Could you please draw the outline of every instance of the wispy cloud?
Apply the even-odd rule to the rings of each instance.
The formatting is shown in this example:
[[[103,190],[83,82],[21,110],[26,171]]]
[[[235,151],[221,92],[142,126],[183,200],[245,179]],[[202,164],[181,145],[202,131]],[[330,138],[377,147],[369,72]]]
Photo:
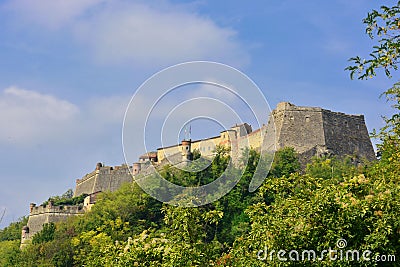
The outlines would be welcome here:
[[[18,0],[7,3],[4,7],[11,11],[16,22],[24,27],[29,27],[41,31],[45,30],[56,31],[62,29],[78,43],[86,47],[93,56],[95,61],[102,64],[127,64],[139,66],[150,66],[171,64],[184,61],[209,59],[221,61],[239,66],[247,65],[250,59],[249,54],[240,42],[234,29],[219,26],[212,19],[200,15],[187,8],[164,1],[158,6],[143,2],[137,2],[97,0],[72,0],[68,1],[46,0],[36,1]]]
[[[56,134],[61,134],[66,125],[70,123],[79,114],[79,108],[75,105],[67,101],[48,95],[12,86],[4,90],[0,96],[0,122],[3,127],[0,133],[0,142],[15,143],[28,143],[32,140],[41,140],[50,138]]]
[[[66,1],[60,0],[41,0],[37,1],[33,0],[14,0],[12,1],[7,1],[2,7],[6,10],[11,12],[20,23],[31,26],[36,25],[40,26],[42,29],[53,30],[58,30],[73,23],[88,10],[98,4],[106,1],[102,0],[70,0]]]
[[[43,94],[36,91],[23,89],[15,86],[4,89],[0,96],[0,124],[4,126],[0,134],[0,144],[17,145],[32,145],[43,142],[56,144],[58,142],[69,143],[74,142],[77,146],[82,145],[89,137],[96,141],[96,136],[103,136],[111,131],[115,131],[115,126],[119,130],[121,126],[125,110],[129,100],[129,96],[108,96],[92,98],[83,103],[81,107],[66,100],[61,99],[55,96]]]

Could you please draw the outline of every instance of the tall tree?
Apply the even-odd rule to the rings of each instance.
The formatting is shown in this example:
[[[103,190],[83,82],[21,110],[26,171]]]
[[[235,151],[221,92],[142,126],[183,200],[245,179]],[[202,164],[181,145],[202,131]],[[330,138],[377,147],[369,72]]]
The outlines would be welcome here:
[[[363,19],[363,23],[366,24],[366,32],[371,39],[377,39],[377,44],[373,46],[372,51],[369,55],[369,58],[364,59],[358,56],[349,59],[355,64],[346,68],[346,69],[350,71],[351,78],[353,78],[355,74],[359,79],[367,79],[377,75],[375,70],[383,68],[387,77],[392,77],[392,71],[398,69],[400,48],[400,0],[397,4],[391,7],[385,6],[381,6],[379,10],[373,10],[368,13],[367,17]]]
[[[346,68],[350,73],[352,79],[355,75],[360,79],[366,79],[371,78],[377,75],[376,70],[383,68],[388,79],[392,77],[392,73],[398,69],[400,53],[400,0],[397,4],[390,7],[386,6],[381,6],[379,10],[372,10],[363,21],[366,26],[366,32],[371,39],[377,39],[377,43],[373,48],[369,58],[363,60],[358,56],[349,59],[355,64]],[[384,96],[388,102],[392,102],[392,106],[394,109],[394,114],[389,118],[384,118],[385,122],[385,126],[378,132],[374,132],[374,137],[379,138],[382,143],[377,145],[381,159],[381,164],[380,169],[384,168],[388,168],[400,177],[400,85],[400,81],[396,81],[392,87],[384,91],[381,96]]]

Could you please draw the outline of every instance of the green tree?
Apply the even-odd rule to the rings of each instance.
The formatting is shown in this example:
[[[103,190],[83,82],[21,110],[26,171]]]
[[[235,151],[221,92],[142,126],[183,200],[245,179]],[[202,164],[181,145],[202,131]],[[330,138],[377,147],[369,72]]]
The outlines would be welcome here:
[[[386,76],[391,77],[391,71],[399,69],[398,68],[400,49],[400,1],[395,5],[390,7],[386,6],[381,6],[379,10],[373,10],[368,13],[367,17],[363,19],[363,23],[366,24],[366,32],[371,39],[377,39],[377,44],[373,48],[369,58],[363,59],[358,56],[349,59],[355,64],[346,68],[346,69],[350,71],[351,78],[353,78],[355,74],[359,79],[367,79],[377,75],[376,70],[381,68],[384,69]]]
[[[163,207],[164,220],[169,230],[164,236],[170,241],[169,247],[165,249],[169,251],[164,260],[164,266],[207,266],[211,260],[218,258],[221,252],[222,247],[216,238],[214,229],[218,224],[223,216],[223,212],[213,208],[211,206],[191,208],[168,206]]]
[[[68,189],[61,197],[61,198],[68,199],[72,199],[74,194],[74,193],[72,189]]]
[[[193,160],[196,160],[200,158],[201,157],[201,153],[199,149],[194,149],[192,154],[193,156]]]
[[[288,176],[292,173],[298,172],[300,169],[300,165],[297,153],[292,147],[286,147],[284,148],[279,150],[275,153],[275,157],[270,171],[270,176],[277,177]]]
[[[22,227],[26,225],[28,220],[28,217],[24,217],[26,216],[22,217],[15,222],[10,223],[10,225],[1,230],[0,231],[0,241],[11,240],[20,240]]]
[[[249,207],[247,211],[251,224],[251,230],[248,234],[236,239],[233,250],[221,258],[221,262],[235,266],[377,266],[375,261],[332,261],[327,257],[320,261],[309,261],[305,260],[293,261],[280,261],[276,255],[270,260],[268,252],[265,260],[263,252],[259,260],[257,254],[260,250],[277,251],[281,249],[288,251],[293,250],[299,251],[312,250],[319,252],[329,248],[336,249],[336,241],[344,238],[347,242],[346,249],[367,250],[373,251],[371,257],[379,254],[396,255],[400,252],[400,223],[398,219],[400,212],[400,183],[391,182],[389,187],[382,177],[369,177],[369,174],[327,179],[313,177],[296,173],[288,177],[274,178],[268,179],[260,189],[259,194],[263,195],[273,193],[275,198],[273,203],[259,202]]]
[[[249,192],[248,188],[260,159],[260,153],[253,149],[248,149],[243,151],[242,156],[242,160],[247,159],[247,161],[242,164],[246,164],[244,171],[237,185],[227,194],[218,200],[217,204],[220,206],[224,213],[224,215],[220,223],[220,227],[218,229],[218,235],[220,242],[224,244],[227,247],[231,246],[235,239],[240,236],[243,235],[250,230],[249,223],[249,218],[245,211],[247,207],[255,202],[255,194]]]
[[[32,239],[32,243],[34,244],[38,244],[51,241],[54,239],[54,235],[56,227],[54,223],[45,223],[42,230],[34,235]]]
[[[381,6],[379,10],[372,10],[363,21],[366,25],[366,32],[372,39],[377,38],[379,43],[374,46],[369,59],[362,59],[358,56],[350,59],[355,65],[345,68],[350,71],[351,79],[356,74],[359,79],[367,79],[376,76],[376,69],[383,68],[387,77],[391,78],[393,69],[395,72],[398,68],[400,52],[400,0],[397,4],[390,7],[386,6]],[[380,139],[381,143],[377,145],[379,154],[381,155],[380,163],[376,169],[377,173],[380,171],[387,172],[388,169],[398,177],[400,176],[400,110],[400,82],[398,81],[390,88],[384,91],[381,96],[385,97],[387,101],[392,103],[394,114],[389,118],[384,118],[385,122],[385,126],[378,132],[374,130],[373,137]]]
[[[154,199],[143,191],[137,184],[125,183],[121,188],[114,192],[102,193],[99,195],[96,204],[92,207],[91,212],[85,214],[85,216],[78,217],[75,222],[75,230],[78,232],[87,232],[91,230],[96,230],[105,225],[109,225],[110,227],[103,228],[104,233],[105,232],[115,240],[121,239],[125,239],[131,234],[141,233],[142,231],[151,227],[157,227],[162,221],[161,208],[163,204]],[[112,227],[108,223],[118,219],[128,223],[129,223],[132,233],[125,233],[121,236],[117,235],[122,232],[113,231]]]
[[[20,260],[20,251],[19,247],[20,243],[20,240],[7,240],[5,241],[1,241],[0,244],[0,266],[5,266],[3,267],[12,266],[16,266]]]
[[[332,157],[314,157],[311,162],[306,165],[305,173],[313,177],[315,177],[327,179],[344,177],[349,176],[353,176],[360,173],[365,169],[363,165],[356,166],[352,161],[350,156],[346,156],[344,159],[340,159],[334,156]]]

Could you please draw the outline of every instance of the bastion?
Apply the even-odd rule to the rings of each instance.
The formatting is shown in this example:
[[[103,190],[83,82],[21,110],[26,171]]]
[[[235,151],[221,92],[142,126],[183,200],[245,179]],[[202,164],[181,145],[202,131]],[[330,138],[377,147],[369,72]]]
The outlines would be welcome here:
[[[197,149],[202,156],[212,158],[216,145],[229,147],[235,153],[240,153],[242,148],[247,147],[258,150],[262,149],[275,151],[285,147],[293,147],[298,154],[303,167],[314,156],[334,155],[340,157],[348,155],[359,161],[363,159],[370,160],[376,159],[363,115],[351,115],[339,112],[335,112],[318,107],[306,107],[296,106],[288,102],[281,102],[270,114],[268,120],[260,128],[253,131],[252,127],[246,123],[235,125],[229,129],[222,131],[219,135],[200,140],[184,140],[179,144],[158,148],[156,152],[149,152],[139,157],[139,161],[134,163],[130,166],[124,164],[120,166],[105,166],[101,163],[97,164],[95,170],[76,180],[76,187],[73,196],[88,195],[83,205],[69,206],[53,206],[51,202],[46,206],[37,206],[31,203],[28,223],[22,230],[21,247],[27,244],[34,234],[40,231],[45,223],[55,222],[84,213],[95,203],[96,195],[100,192],[117,190],[124,183],[130,183],[134,180],[135,176],[140,174],[146,176],[149,172],[151,164],[161,166],[165,164],[178,164],[192,160],[192,150]]]

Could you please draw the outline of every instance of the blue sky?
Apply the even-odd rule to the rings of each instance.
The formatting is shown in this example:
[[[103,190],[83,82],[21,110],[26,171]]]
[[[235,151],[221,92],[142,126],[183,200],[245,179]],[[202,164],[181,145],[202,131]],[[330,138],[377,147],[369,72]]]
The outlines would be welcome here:
[[[272,108],[280,101],[289,101],[297,105],[316,106],[352,114],[364,114],[370,131],[383,125],[381,115],[389,115],[391,110],[379,95],[395,81],[380,77],[367,81],[351,81],[344,69],[348,64],[347,59],[356,55],[367,55],[373,43],[364,32],[362,20],[370,10],[382,4],[393,5],[395,1],[374,2],[365,0],[310,1],[253,1],[249,4],[242,1],[181,1],[148,1],[98,0],[41,1],[17,0],[13,1],[0,1],[0,180],[0,208],[6,212],[1,228],[21,216],[27,215],[30,202],[41,203],[52,195],[58,195],[75,186],[75,180],[93,170],[97,161],[116,166],[124,162],[121,141],[121,129],[124,112],[133,92],[152,74],[170,65],[193,60],[209,60],[231,65],[246,74],[259,86]],[[134,151],[139,155],[143,151]]]

